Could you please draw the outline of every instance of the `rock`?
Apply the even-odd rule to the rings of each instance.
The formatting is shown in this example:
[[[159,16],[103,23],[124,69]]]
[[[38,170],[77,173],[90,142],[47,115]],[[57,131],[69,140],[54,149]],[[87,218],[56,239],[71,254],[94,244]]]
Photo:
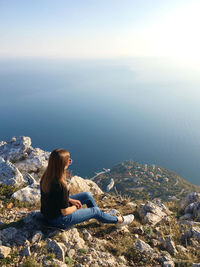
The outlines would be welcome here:
[[[164,243],[165,244],[163,244],[165,248],[170,254],[174,256],[176,253],[177,255],[177,251],[175,245],[175,244],[172,240],[170,236],[168,237],[167,238]]]
[[[81,238],[77,229],[76,228],[72,228],[68,230],[66,230],[64,231],[61,236],[62,240],[62,241],[68,249],[72,249],[72,248],[74,249],[87,248],[86,244],[85,246],[85,241]]]
[[[191,204],[187,205],[184,211],[186,215],[188,213],[189,214],[193,214],[193,210],[195,206],[198,202],[193,202],[195,203],[189,203]]]
[[[76,250],[74,249],[70,249],[69,251],[68,249],[67,255],[71,258],[75,257],[73,256],[76,255]]]
[[[196,222],[187,220],[182,220],[178,221],[178,224],[191,226],[200,227],[200,222]]]
[[[162,266],[165,267],[174,267],[175,265],[173,261],[164,261]]]
[[[35,175],[31,175],[38,179],[40,178],[47,166],[50,153],[39,148],[35,148],[31,147],[31,137],[20,136],[18,137],[14,137],[8,142],[0,142],[0,156],[4,158],[4,160],[8,160],[15,164],[15,165],[22,174],[31,173]]]
[[[10,244],[10,246],[17,245],[24,245],[24,244],[29,237],[29,232],[25,231],[22,227],[22,229],[17,229],[13,227],[9,227],[0,231],[0,240],[1,240],[3,245]]]
[[[50,153],[50,152],[43,151],[42,149],[38,148],[34,148],[30,147],[28,151],[27,155],[24,160],[19,161],[14,164],[17,166],[17,167],[23,174],[32,172],[37,173],[38,177],[39,179],[45,170],[48,164],[48,160]]]
[[[153,247],[155,247],[159,245],[161,243],[156,239],[151,239],[151,241],[150,242]]]
[[[200,202],[200,193],[192,192],[193,193],[189,193],[186,197],[181,203],[181,208],[184,208],[190,204],[196,202]]]
[[[133,202],[130,202],[126,204],[128,206],[132,208],[136,208],[137,206],[137,204]]]
[[[31,145],[31,141],[30,137],[20,136],[18,137],[13,137],[10,141],[6,142],[1,142],[0,149],[0,156],[4,158],[6,160],[14,162],[21,160],[28,156],[28,149],[29,149]]]
[[[0,158],[0,184],[10,185],[17,186],[24,184],[25,182],[23,178],[23,176],[20,172],[15,166],[15,165],[8,161],[5,161],[1,156]]]
[[[123,226],[121,227],[116,229],[117,232],[122,233],[130,233],[129,228],[128,230],[128,226]]]
[[[84,179],[78,176],[73,176],[70,181],[70,186],[76,188],[82,192],[89,192],[95,195],[96,194],[103,194],[103,192],[98,186],[96,183],[88,179]]]
[[[152,249],[150,245],[139,239],[136,243],[136,248],[142,253],[146,253],[152,255],[156,254],[155,250],[153,248]]]
[[[24,179],[27,185],[37,184],[35,183],[37,183],[33,176],[28,173],[25,173],[23,176]]]
[[[9,254],[11,252],[11,248],[9,247],[0,245],[0,258],[6,258]]]
[[[114,186],[115,182],[113,178],[112,177],[109,183],[106,188],[106,192],[109,192]]]
[[[168,261],[172,261],[172,258],[170,254],[168,253],[170,252],[164,251],[161,252],[162,256],[160,259],[161,262]]]
[[[50,265],[47,266],[54,266],[63,267],[67,267],[70,266],[56,259],[53,259]]]
[[[162,257],[159,258],[160,263],[161,261],[162,266],[168,267],[172,267],[170,266],[174,267],[175,265],[170,254],[166,251],[162,251],[164,252],[160,252],[162,253]]]
[[[188,214],[190,214],[190,218],[193,219],[195,219],[195,221],[200,221],[200,202],[193,202],[195,203],[191,203],[187,206],[186,206],[185,210],[185,214],[184,216],[186,216]],[[179,219],[183,219],[183,216],[182,217]]]
[[[36,203],[40,201],[40,185],[36,183],[32,183],[34,184],[28,186],[24,188],[19,190],[12,194],[12,197],[20,201],[26,201],[32,204]]]
[[[88,230],[86,229],[85,228],[82,232],[84,236],[84,239],[88,241],[91,240],[92,240],[92,236]]]
[[[193,210],[193,219],[194,219],[198,222],[200,222],[200,202],[196,202],[196,204]]]
[[[4,207],[3,202],[4,201],[0,201],[0,209]]]
[[[132,232],[136,234],[143,235],[144,233],[144,231],[143,226],[138,226],[140,227],[134,227],[132,230]]]
[[[183,253],[183,254],[188,252],[188,251],[184,246],[180,245],[176,245],[176,248],[178,252]]]
[[[107,240],[95,238],[94,236],[93,241],[92,243],[91,243],[94,248],[98,251],[102,251],[105,250],[105,246],[107,245]]]
[[[156,198],[155,199],[154,198],[152,202],[157,206],[164,212],[168,212],[168,210],[164,204],[162,203],[160,199]]]
[[[189,194],[188,194],[186,198],[182,201],[181,206],[182,210],[184,208],[185,215],[184,215],[179,218],[179,220],[195,220],[195,222],[200,222],[200,193],[193,192]]]
[[[193,216],[191,215],[193,214],[187,213],[186,214],[180,217],[179,220],[191,220]]]
[[[118,262],[126,265],[127,263],[127,261],[125,257],[123,256],[119,256],[118,258]]]
[[[163,207],[161,207],[156,204],[149,201],[148,201],[144,204],[146,205],[141,204],[137,211],[143,223],[147,223],[152,225],[153,226],[157,224],[159,222],[168,215],[164,212],[163,211]]]
[[[65,252],[59,242],[58,242],[54,240],[48,239],[47,242],[47,248],[55,254],[57,259],[63,262],[64,262],[65,258]]]
[[[7,228],[6,228],[0,231],[0,240],[4,243],[9,243],[9,242],[14,240],[17,234],[17,229],[13,227],[9,227]]]
[[[27,241],[27,240],[30,236],[30,232],[25,230],[26,229],[21,228],[23,229],[18,230],[17,234],[16,235],[14,241],[13,239],[14,244],[19,245],[24,245]]]
[[[33,236],[31,240],[32,243],[39,243],[42,238],[43,238],[43,233],[40,231],[36,231]]]
[[[200,243],[200,227],[191,227],[189,235],[192,237],[195,237]]]
[[[24,248],[20,251],[20,255],[22,256],[26,256],[25,257],[31,256],[30,243],[29,244],[28,239],[25,243],[25,244]]]

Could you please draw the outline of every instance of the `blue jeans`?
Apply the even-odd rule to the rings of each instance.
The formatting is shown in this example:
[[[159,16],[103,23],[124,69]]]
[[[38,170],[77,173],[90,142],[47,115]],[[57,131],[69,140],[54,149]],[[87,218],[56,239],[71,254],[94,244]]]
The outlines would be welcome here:
[[[118,218],[115,216],[109,214],[100,210],[97,205],[91,193],[89,192],[83,192],[81,193],[73,194],[69,196],[70,198],[75,199],[80,201],[82,205],[86,204],[88,208],[83,208],[79,209],[72,213],[67,215],[61,215],[55,219],[48,219],[47,222],[53,226],[56,226],[62,228],[67,228],[79,223],[86,221],[93,218],[103,223],[108,223],[112,224],[118,222]]]

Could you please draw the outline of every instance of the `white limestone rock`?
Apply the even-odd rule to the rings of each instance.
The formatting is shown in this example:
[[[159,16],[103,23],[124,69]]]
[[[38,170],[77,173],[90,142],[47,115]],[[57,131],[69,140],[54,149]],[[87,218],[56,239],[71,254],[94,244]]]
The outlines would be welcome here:
[[[93,238],[89,230],[85,229],[83,229],[82,233],[83,235],[85,240],[87,241],[91,241]]]
[[[136,208],[137,206],[137,204],[133,202],[129,202],[128,204],[127,202],[127,206],[129,206],[131,208]]]
[[[191,227],[190,232],[191,237],[195,237],[200,243],[200,227]]]
[[[190,193],[188,196],[185,201],[187,201],[184,203],[190,203],[189,204],[185,206],[184,215],[179,218],[181,220],[185,220],[189,219],[190,220],[194,220],[198,222],[200,221],[200,201],[196,201],[191,203],[188,202],[195,200],[197,200],[199,196],[197,195],[200,193],[194,193],[193,191],[192,196]]]
[[[38,177],[42,177],[41,176],[45,170],[48,164],[48,160],[50,155],[50,152],[43,151],[42,149],[38,148],[33,148],[31,147],[27,156],[25,159],[17,162],[15,164],[17,167],[23,174],[28,173],[33,173],[31,172],[37,173]]]
[[[188,251],[185,247],[181,245],[177,245],[176,247],[177,251],[184,254],[188,252]]]
[[[34,173],[38,180],[40,178],[47,166],[50,153],[39,148],[35,148],[31,147],[31,137],[20,136],[18,137],[13,137],[10,141],[6,142],[2,141],[0,143],[0,156],[4,158],[4,160],[8,160],[15,164],[15,165],[19,170],[22,174],[29,173]]]
[[[34,183],[13,193],[12,196],[14,198],[20,201],[26,201],[33,204],[39,202],[40,200],[40,187],[39,183]]]
[[[0,141],[0,147],[4,145],[5,144],[7,143],[4,141]]]
[[[167,261],[163,262],[163,265],[161,266],[166,267],[174,267],[175,265],[173,261]]]
[[[146,205],[142,204],[141,204],[137,211],[139,215],[139,216],[143,223],[147,223],[152,225],[153,226],[157,224],[159,222],[168,215],[162,210],[164,210],[162,206],[161,208],[160,205],[158,205],[152,202],[148,201],[144,204]]]
[[[186,196],[186,197],[181,203],[181,208],[185,208],[186,207],[190,204],[196,202],[200,202],[200,193],[194,192],[190,193]]]
[[[43,237],[43,233],[40,231],[36,231],[33,235],[31,241],[33,243],[39,243],[40,241]]]
[[[21,160],[24,158],[26,158],[28,155],[28,149],[30,148],[31,144],[31,139],[30,137],[20,136],[18,137],[13,137],[10,141],[6,142],[4,142],[4,141],[0,143],[0,156],[7,160],[14,162]]]
[[[24,184],[25,182],[23,178],[23,176],[20,172],[15,166],[15,165],[8,161],[5,161],[1,156],[0,158],[0,184],[10,185],[17,186]]]
[[[33,176],[31,174],[27,173],[26,172],[23,176],[24,179],[27,185],[37,184],[35,183],[37,183]]]
[[[177,252],[176,247],[174,241],[170,238],[172,237],[168,236],[163,245],[164,245],[165,249],[172,255],[175,256],[173,255],[177,254]]]
[[[155,251],[150,245],[143,241],[139,239],[136,243],[136,249],[140,251],[142,253],[153,255],[157,255]]]
[[[54,253],[55,253],[57,259],[63,262],[64,262],[65,258],[65,252],[62,247],[60,243],[55,240],[48,239],[47,242],[47,248]]]
[[[79,192],[90,192],[95,195],[96,194],[103,194],[103,192],[98,186],[96,183],[88,179],[84,179],[78,176],[73,176],[70,181],[70,186],[77,188],[81,191]]]
[[[52,259],[51,263],[45,266],[52,266],[65,267],[69,267],[69,265],[65,264],[65,263],[60,261],[57,259]]]
[[[0,245],[0,258],[4,258],[8,257],[9,253],[10,255],[11,249],[10,247],[9,247]]]
[[[62,237],[61,237],[64,244],[68,249],[68,250],[71,249],[88,248],[87,247],[84,240],[80,237],[78,230],[76,228],[72,228],[68,230],[66,230],[62,233]]]
[[[193,214],[187,213],[185,214],[178,219],[180,220],[191,220],[192,219],[192,215]]]
[[[20,250],[20,255],[23,256],[27,257],[31,256],[30,243],[28,240],[25,242],[25,245],[21,251]]]
[[[14,240],[18,232],[16,228],[12,227],[7,227],[9,228],[6,228],[0,231],[0,239],[4,244]]]

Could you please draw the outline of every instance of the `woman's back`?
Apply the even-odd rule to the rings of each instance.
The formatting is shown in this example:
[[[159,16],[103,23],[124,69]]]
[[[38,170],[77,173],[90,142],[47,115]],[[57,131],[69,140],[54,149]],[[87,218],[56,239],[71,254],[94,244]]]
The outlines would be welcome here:
[[[44,193],[42,190],[41,186],[41,182],[40,181],[41,200],[41,213],[46,217],[50,219],[53,219],[61,215],[61,209],[63,209],[69,207],[69,200],[68,202],[69,196],[69,192],[65,186],[61,183],[56,181],[52,183],[50,189],[48,193]]]

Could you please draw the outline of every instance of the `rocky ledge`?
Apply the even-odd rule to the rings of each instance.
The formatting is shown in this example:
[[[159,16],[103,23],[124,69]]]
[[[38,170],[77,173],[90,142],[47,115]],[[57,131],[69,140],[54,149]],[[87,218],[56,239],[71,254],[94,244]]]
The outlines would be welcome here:
[[[118,229],[114,225],[102,224],[94,219],[64,230],[47,227],[41,219],[39,201],[40,197],[39,186],[39,180],[48,162],[49,153],[38,148],[31,147],[31,137],[13,137],[11,141],[0,141],[0,266],[83,266],[87,267],[104,266],[181,266],[200,266],[200,193],[192,192],[181,202],[169,202],[164,203],[159,199],[144,202],[138,201],[132,202],[131,197],[105,193],[92,181],[75,176],[71,179],[70,186],[72,192],[88,191],[92,193],[100,209],[104,211],[115,209],[120,214],[124,215],[134,213],[135,219],[130,225]]]

